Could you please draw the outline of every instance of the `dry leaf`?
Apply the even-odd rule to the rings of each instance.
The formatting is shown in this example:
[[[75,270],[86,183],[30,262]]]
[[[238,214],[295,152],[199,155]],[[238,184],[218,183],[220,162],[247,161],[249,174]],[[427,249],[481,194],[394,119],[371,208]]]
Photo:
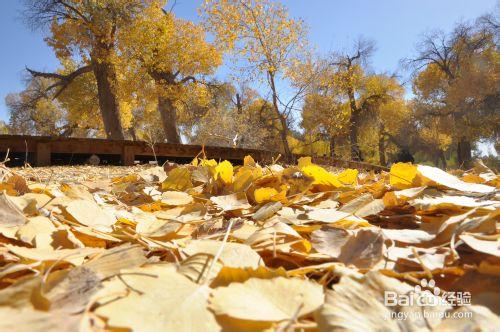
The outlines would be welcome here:
[[[311,241],[313,248],[319,252],[330,256],[347,265],[355,265],[356,267],[365,269],[373,266],[382,258],[384,247],[382,234],[380,230],[369,228],[362,228],[354,231],[324,226],[319,230],[313,232],[311,236]]]
[[[440,322],[439,316],[449,309],[451,305],[423,306],[417,306],[417,299],[423,294],[413,294],[416,299],[409,306],[384,306],[384,292],[392,292],[396,294],[409,294],[413,291],[412,287],[393,278],[386,277],[376,272],[368,272],[362,280],[358,280],[351,277],[342,277],[339,283],[333,286],[333,291],[327,291],[326,295],[325,304],[316,315],[319,331],[408,331],[415,330],[430,331],[429,326],[437,326]],[[424,310],[429,311],[430,318],[419,317],[415,313]],[[414,313],[411,319],[396,319],[406,314]],[[425,296],[436,297],[430,293],[425,293]]]
[[[210,197],[210,200],[214,203],[221,209],[225,211],[229,211],[247,209],[251,208],[251,206],[248,202],[245,193],[235,193],[230,195]]]
[[[243,244],[229,242],[224,244],[222,251],[219,258],[224,266],[236,268],[244,268],[248,267],[253,268],[258,268],[262,263],[260,256],[250,246]],[[200,253],[206,253],[215,256],[221,247],[222,243],[220,241],[208,240],[193,240],[184,248],[180,251],[187,257]]]
[[[479,193],[489,193],[493,192],[496,188],[487,185],[479,184],[469,183],[462,181],[456,177],[440,169],[439,168],[421,165],[418,165],[417,170],[429,185],[433,184],[457,190],[464,192]]]
[[[219,287],[214,290],[210,299],[210,308],[214,311],[216,315],[224,315],[243,320],[271,322],[276,322],[289,320],[306,315],[314,311],[322,305],[324,296],[321,286],[310,281],[297,279],[288,279],[279,277],[272,279],[265,279],[251,278],[242,283],[233,283],[226,287]]]
[[[78,199],[73,201],[66,206],[66,210],[75,220],[84,225],[89,226],[102,231],[107,232],[111,232],[111,226],[115,224],[116,220],[113,216],[103,211],[99,205],[92,201]]]
[[[194,200],[192,196],[184,192],[172,191],[166,191],[161,194],[161,201],[162,203],[167,205],[174,206],[186,205],[192,203]]]
[[[109,327],[115,327],[128,328],[138,331],[219,331],[220,329],[212,313],[208,310],[207,301],[210,290],[207,286],[201,286],[194,283],[176,271],[175,267],[167,265],[160,265],[124,271],[122,276],[103,283],[103,289],[95,294],[95,299],[103,299],[98,302],[115,298],[116,300],[98,307],[95,312],[99,315],[105,317]]]
[[[5,227],[14,227],[19,226],[24,224],[27,220],[19,209],[8,199],[7,195],[4,192],[0,194],[0,226]]]
[[[187,165],[166,164],[165,168],[144,166],[120,167],[73,166],[15,170],[20,175],[8,182],[13,173],[0,166],[4,175],[0,188],[6,190],[0,197],[0,315],[8,316],[0,324],[0,330],[72,330],[93,331],[116,330],[228,331],[349,330],[438,330],[487,329],[498,324],[500,260],[498,235],[499,197],[491,188],[500,184],[499,177],[480,163],[467,172],[453,171],[453,175],[425,166],[394,163],[390,173],[360,172],[351,169],[343,170],[313,164],[311,158],[301,158],[297,166],[272,165],[261,168],[251,157],[245,158],[243,166],[234,166],[228,161],[219,162],[202,157]],[[423,278],[432,280],[441,291],[470,291],[473,305],[459,308],[447,305],[431,308],[414,305],[384,306],[384,291],[392,291],[403,296],[417,292],[417,284],[430,288]],[[446,309],[446,314],[473,312],[467,320],[443,318]],[[429,311],[437,317],[393,319]],[[323,306],[324,290],[332,287]]]
[[[458,237],[463,241],[470,247],[477,251],[495,256],[500,257],[500,238],[498,235],[492,236],[489,238],[483,238],[479,235],[471,234],[462,234]]]

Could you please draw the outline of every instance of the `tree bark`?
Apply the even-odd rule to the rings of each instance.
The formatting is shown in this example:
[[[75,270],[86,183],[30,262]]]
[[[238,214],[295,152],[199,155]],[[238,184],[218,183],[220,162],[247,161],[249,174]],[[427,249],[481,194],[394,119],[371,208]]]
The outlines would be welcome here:
[[[134,126],[131,126],[128,130],[128,132],[130,135],[133,141],[137,141],[137,136]]]
[[[330,157],[334,158],[336,157],[335,150],[335,136],[330,136],[329,143]]]
[[[351,159],[357,161],[363,161],[363,159],[360,147],[358,143],[358,128],[360,113],[360,109],[356,105],[354,93],[352,87],[348,87],[348,94],[351,111],[349,123],[349,134],[351,146]]]
[[[442,151],[440,151],[439,154],[439,158],[441,162],[443,169],[446,170],[447,166],[447,164],[444,152]]]
[[[177,129],[177,113],[173,101],[167,97],[159,96],[158,99],[158,110],[160,114],[165,135],[168,143],[181,143],[179,133]]]
[[[99,106],[107,138],[110,139],[123,140],[124,138],[123,129],[121,123],[121,119],[117,94],[117,76],[114,66],[110,63],[100,60],[93,60],[93,71],[96,79],[98,91]]]
[[[386,159],[385,142],[385,138],[383,133],[384,131],[384,127],[382,123],[379,126],[378,145],[379,161],[380,165],[385,166],[387,165]]]
[[[280,122],[281,126],[280,132],[280,136],[283,146],[285,156],[287,160],[291,160],[292,156],[292,153],[287,140],[288,132],[288,126],[286,121],[286,117],[279,111],[278,101],[278,97],[275,82],[274,74],[269,71],[269,79],[272,92],[272,97],[273,107],[274,111]]]
[[[471,167],[472,153],[471,142],[465,137],[461,137],[457,145],[457,162],[459,167],[463,169],[467,169]]]
[[[241,97],[239,93],[236,93],[236,102],[237,112],[238,114],[242,114],[243,111],[242,106],[242,102]]]

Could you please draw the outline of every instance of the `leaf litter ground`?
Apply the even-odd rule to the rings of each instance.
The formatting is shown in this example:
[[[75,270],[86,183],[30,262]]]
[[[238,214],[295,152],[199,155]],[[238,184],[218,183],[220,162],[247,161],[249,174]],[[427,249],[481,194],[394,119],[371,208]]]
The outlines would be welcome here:
[[[311,162],[310,158],[301,158],[296,166],[259,165],[249,156],[241,167],[226,161],[196,159],[189,165],[168,164],[163,167],[95,167],[89,166],[10,169],[0,166],[0,331],[91,331],[114,330],[157,331],[305,331],[363,330],[368,331],[495,330],[499,325],[500,301],[499,176],[479,162],[468,172],[456,171],[451,174],[427,165],[394,164],[390,172],[374,173],[324,168]]]

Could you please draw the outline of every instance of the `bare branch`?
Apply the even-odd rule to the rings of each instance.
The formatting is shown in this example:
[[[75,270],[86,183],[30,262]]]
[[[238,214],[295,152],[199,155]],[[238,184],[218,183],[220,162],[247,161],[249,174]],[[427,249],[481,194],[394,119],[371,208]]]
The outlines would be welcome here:
[[[68,85],[72,83],[74,79],[83,74],[89,72],[93,70],[93,65],[87,65],[82,67],[81,67],[71,73],[66,75],[54,73],[39,72],[28,68],[25,69],[34,77],[40,77],[47,78],[56,79],[56,82],[48,87],[46,90],[47,92],[59,86],[59,90],[54,94],[54,99],[58,97],[67,87]]]

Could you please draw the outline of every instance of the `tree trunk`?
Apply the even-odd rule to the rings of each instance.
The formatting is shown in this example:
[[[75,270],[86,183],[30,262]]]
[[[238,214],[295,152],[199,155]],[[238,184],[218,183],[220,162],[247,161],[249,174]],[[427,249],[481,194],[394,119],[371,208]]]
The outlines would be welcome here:
[[[243,110],[242,108],[242,104],[241,97],[239,93],[236,93],[236,102],[237,112],[238,114],[242,114]]]
[[[330,157],[334,158],[336,157],[335,150],[335,136],[330,136],[329,143]]]
[[[170,98],[159,96],[158,99],[158,109],[160,114],[165,135],[168,143],[181,143],[179,133],[177,129],[177,116],[175,107],[173,102]]]
[[[363,161],[361,150],[358,143],[358,127],[359,123],[360,111],[356,105],[356,103],[353,89],[348,87],[348,93],[351,112],[349,123],[349,134],[351,146],[351,159],[357,161]]]
[[[99,60],[95,60],[93,63],[93,71],[96,79],[98,91],[99,106],[107,138],[110,139],[123,140],[124,138],[123,129],[121,123],[119,104],[117,96],[117,78],[114,66],[110,63]]]
[[[385,138],[383,134],[384,129],[383,124],[380,124],[379,129],[378,145],[379,161],[380,165],[385,166],[387,165],[386,159],[385,146]]]
[[[286,119],[282,114],[278,114],[282,129],[280,131],[280,137],[283,145],[284,151],[285,156],[288,161],[290,161],[292,157],[292,153],[287,139],[288,135],[288,128],[287,126]]]
[[[459,167],[463,169],[466,169],[470,168],[472,157],[472,150],[470,141],[466,138],[465,137],[461,137],[458,143],[457,148],[457,162]]]
[[[361,150],[358,141],[358,125],[359,111],[353,111],[355,112],[351,112],[350,121],[349,135],[351,147],[351,159],[357,161],[363,161],[363,158]]]
[[[447,166],[447,164],[444,152],[442,151],[440,151],[439,154],[439,158],[441,162],[443,169],[446,170]]]
[[[130,135],[133,141],[137,141],[137,137],[135,129],[135,127],[133,126],[128,129],[129,136]]]
[[[269,72],[269,79],[271,87],[272,92],[272,96],[273,108],[280,122],[281,126],[280,132],[280,136],[283,146],[285,157],[289,162],[292,157],[292,153],[287,140],[288,132],[288,127],[285,116],[279,111],[277,91],[276,89],[275,82],[274,74]]]
[[[312,138],[312,134],[310,131],[309,136],[309,155],[312,156],[313,156],[313,145]]]

